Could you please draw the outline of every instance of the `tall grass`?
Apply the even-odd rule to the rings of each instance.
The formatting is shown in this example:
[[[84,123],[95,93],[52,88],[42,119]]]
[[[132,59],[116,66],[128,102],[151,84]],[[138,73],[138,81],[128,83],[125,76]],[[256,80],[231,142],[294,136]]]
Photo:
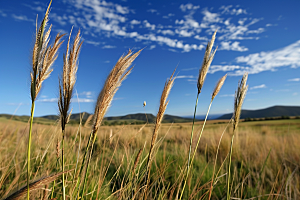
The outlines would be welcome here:
[[[195,120],[198,103],[198,98],[203,86],[205,78],[216,51],[212,51],[216,31],[207,46],[198,79],[193,123],[161,124],[168,104],[168,96],[175,80],[174,72],[166,82],[161,96],[159,109],[154,125],[147,122],[143,125],[103,126],[103,119],[115,95],[121,84],[131,71],[130,67],[141,51],[134,53],[131,50],[120,58],[109,74],[97,99],[91,128],[87,121],[84,127],[68,124],[71,113],[70,104],[75,84],[79,53],[82,45],[79,30],[70,49],[70,33],[64,60],[63,74],[59,83],[59,100],[60,122],[49,125],[33,124],[34,106],[43,81],[52,73],[51,66],[57,57],[57,52],[62,43],[61,39],[63,35],[57,34],[53,46],[48,46],[51,27],[45,32],[51,1],[41,25],[37,31],[33,54],[31,78],[31,113],[29,125],[13,120],[0,119],[0,195],[2,199],[22,199],[27,193],[27,199],[170,199],[295,199],[300,198],[299,143],[299,119],[265,122],[240,122],[241,109],[247,90],[247,74],[244,75],[237,89],[234,102],[234,115],[231,121],[206,121],[212,103],[225,81],[226,75],[220,79],[211,97],[205,120],[199,122]],[[58,166],[59,143],[61,139],[61,170]],[[24,136],[24,132],[29,132],[28,144]],[[193,140],[194,132],[199,134],[197,140]],[[239,137],[234,137],[239,127]],[[54,182],[61,175],[62,181]],[[32,131],[40,133],[32,135]],[[228,126],[233,120],[233,126]],[[27,156],[23,153],[27,150]]]
[[[31,111],[29,135],[28,139],[27,158],[27,199],[29,200],[29,189],[30,173],[31,143],[32,127],[35,104],[35,101],[41,89],[42,84],[44,80],[48,78],[52,71],[51,67],[57,57],[57,52],[62,43],[60,40],[63,35],[57,34],[55,41],[52,47],[48,46],[49,42],[49,38],[52,26],[45,32],[46,25],[47,25],[50,8],[52,1],[51,0],[47,9],[46,13],[38,31],[36,31],[36,39],[33,50],[32,59],[32,70],[30,74],[31,76]]]

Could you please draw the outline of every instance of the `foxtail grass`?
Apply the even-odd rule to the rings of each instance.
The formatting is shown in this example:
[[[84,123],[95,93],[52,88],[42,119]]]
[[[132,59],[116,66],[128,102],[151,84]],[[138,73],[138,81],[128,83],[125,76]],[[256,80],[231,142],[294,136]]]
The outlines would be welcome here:
[[[151,143],[148,155],[147,166],[146,170],[145,183],[145,187],[144,194],[146,199],[147,191],[147,189],[149,185],[150,179],[150,174],[151,166],[153,158],[153,149],[155,145],[157,138],[159,129],[165,112],[167,106],[169,102],[167,99],[168,97],[175,80],[174,74],[176,69],[175,69],[170,77],[166,82],[161,96],[159,110],[156,117],[155,127],[153,131]]]
[[[246,84],[248,76],[247,72],[246,74],[245,72],[241,81],[238,85],[237,92],[236,90],[234,104],[233,123],[233,134],[231,140],[229,155],[228,169],[227,176],[227,200],[229,200],[231,195],[230,187],[231,171],[230,169],[231,167],[232,148],[235,134],[236,134],[238,125],[240,118],[241,110],[242,106],[248,87]]]
[[[127,54],[119,59],[114,67],[108,76],[102,89],[97,99],[94,114],[94,118],[93,125],[85,151],[85,152],[76,185],[75,193],[78,197],[79,193],[80,181],[80,176],[83,172],[83,168],[85,168],[82,192],[84,192],[86,183],[89,166],[93,150],[93,147],[97,137],[97,133],[99,128],[108,109],[112,101],[115,94],[121,85],[121,84],[130,73],[133,68],[129,68],[138,55],[140,54],[141,50],[133,54],[133,53],[130,49]]]
[[[64,149],[65,129],[66,125],[69,121],[71,114],[70,108],[71,100],[73,93],[74,86],[76,81],[76,75],[78,68],[78,58],[81,46],[83,42],[80,42],[81,37],[80,36],[80,29],[78,32],[74,40],[73,47],[69,49],[72,30],[71,30],[68,41],[67,46],[66,55],[64,55],[63,64],[64,62],[63,69],[63,74],[61,79],[59,79],[59,94],[58,105],[60,114],[60,118],[62,133],[62,148],[61,152],[62,166],[63,173],[65,169],[64,154]],[[63,200],[66,200],[65,193],[65,176],[66,175],[62,174],[62,186]]]
[[[49,29],[45,32],[46,27],[48,20],[49,13],[52,0],[51,0],[49,4],[43,20],[38,30],[36,30],[36,37],[34,46],[33,50],[32,61],[31,80],[31,109],[30,124],[28,141],[27,156],[27,199],[29,200],[30,193],[29,187],[30,187],[29,183],[30,179],[30,162],[31,140],[33,119],[35,106],[35,101],[41,89],[43,81],[49,77],[52,71],[51,67],[56,59],[57,57],[57,52],[63,41],[59,41],[63,36],[58,33],[55,39],[53,46],[49,46],[49,39],[52,25],[50,25]],[[37,23],[36,26],[37,29]]]
[[[204,56],[202,66],[199,71],[199,74],[197,84],[197,89],[198,89],[195,106],[194,110],[194,114],[192,128],[190,140],[189,150],[187,166],[186,173],[186,175],[183,188],[182,190],[180,199],[181,199],[183,194],[187,179],[190,168],[191,155],[192,149],[192,145],[194,134],[194,128],[195,120],[197,109],[199,96],[201,92],[206,76],[212,61],[216,52],[217,48],[212,52],[212,50],[214,43],[216,35],[217,30],[216,30],[213,35],[210,42],[208,42]]]

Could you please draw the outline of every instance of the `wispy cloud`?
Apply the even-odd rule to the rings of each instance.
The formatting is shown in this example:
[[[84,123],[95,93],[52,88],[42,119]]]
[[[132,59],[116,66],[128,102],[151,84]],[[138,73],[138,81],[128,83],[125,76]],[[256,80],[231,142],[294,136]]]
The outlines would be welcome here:
[[[58,98],[45,98],[43,99],[39,99],[36,101],[40,102],[51,103],[56,102],[57,103],[58,102]]]
[[[224,95],[220,95],[220,97],[234,97],[234,94],[222,94]]]
[[[157,10],[155,9],[148,9],[147,12],[149,12],[159,14]]]
[[[64,14],[51,12],[51,18],[61,26],[65,26],[68,23],[83,29],[85,34],[95,37],[99,36],[123,38],[131,38],[137,42],[141,41],[145,41],[153,45],[165,45],[172,48],[166,48],[172,51],[180,50],[183,52],[188,52],[192,50],[204,50],[205,44],[199,44],[199,40],[208,41],[208,35],[211,36],[212,32],[218,29],[218,34],[217,39],[222,41],[219,50],[236,51],[248,51],[247,47],[237,40],[252,39],[259,39],[258,35],[264,31],[264,27],[258,27],[252,30],[250,27],[262,19],[250,17],[246,10],[237,6],[223,6],[218,9],[212,8],[202,8],[201,10],[199,5],[189,3],[181,5],[177,8],[183,12],[180,14],[176,14],[177,19],[172,20],[169,24],[162,25],[150,19],[136,19],[131,17],[135,12],[128,7],[108,1],[83,0],[63,0],[63,2],[68,8]],[[43,7],[41,4],[32,3],[35,5],[24,5],[36,11],[41,11]],[[101,43],[89,40],[86,40],[86,43],[97,46]],[[13,16],[19,20],[31,20],[24,16]],[[174,13],[169,13],[161,18],[175,17]],[[160,13],[156,9],[149,9],[145,11],[153,13]],[[231,20],[231,15],[235,15],[241,17],[237,20]]]
[[[183,71],[187,71],[196,70],[200,68],[185,68],[181,70]]]
[[[176,76],[176,79],[182,79],[186,78],[191,79],[196,78],[194,76],[190,75],[182,75],[180,76]]]
[[[91,45],[97,46],[101,44],[100,42],[97,42],[89,40],[85,40],[84,42],[88,44],[93,44]]]
[[[152,45],[148,48],[151,50],[155,48],[156,46],[157,45]]]
[[[266,85],[264,84],[262,84],[260,85],[255,86],[249,88],[251,89],[249,90],[258,89],[266,88]]]
[[[78,94],[80,96],[85,96],[87,98],[92,98],[92,96],[93,92],[91,91],[85,91]]]
[[[240,52],[247,51],[248,49],[248,48],[241,46],[238,45],[241,43],[236,41],[232,43],[230,41],[226,42],[227,41],[222,41],[221,44],[220,50],[225,50],[240,51]]]
[[[80,103],[88,103],[95,102],[95,100],[94,99],[82,98],[73,98],[72,97],[71,102]],[[47,99],[41,99],[37,100],[38,102],[47,103],[57,103],[58,99],[56,98],[51,98]]]
[[[259,73],[265,71],[275,71],[281,67],[289,67],[296,68],[300,67],[300,39],[294,43],[280,49],[267,52],[263,52],[251,54],[244,56],[237,57],[235,60],[236,65],[215,65],[211,66],[210,73],[214,73],[218,71],[232,71],[227,75],[241,75],[247,72],[250,74],[254,74]],[[290,79],[287,81],[300,81],[300,78],[296,78],[294,79]]]
[[[96,101],[93,99],[79,98],[74,98],[70,101],[72,102],[79,103],[91,103]]]
[[[4,11],[0,10],[0,14],[2,17],[6,17],[7,15]]]
[[[233,71],[237,69],[241,69],[241,67],[237,65],[212,65],[209,70],[209,74],[210,73],[212,74],[218,71],[225,71],[223,72],[229,71]]]
[[[221,5],[220,10],[222,10],[222,14],[238,15],[243,14],[247,14],[247,11],[245,9],[239,8],[233,8],[232,9],[233,5],[228,5],[230,6],[222,6]]]
[[[106,45],[101,48],[105,49],[109,49],[116,48],[116,46],[108,45]]]
[[[200,8],[200,6],[196,6],[190,3],[186,4],[182,4],[180,5],[180,9],[184,12],[188,10],[196,10]]]
[[[294,78],[292,79],[288,79],[288,81],[295,82],[296,82],[300,81],[300,78]]]
[[[12,14],[12,17],[17,20],[20,21],[28,21],[32,22],[35,20],[27,18],[27,16],[23,15],[18,15]]]

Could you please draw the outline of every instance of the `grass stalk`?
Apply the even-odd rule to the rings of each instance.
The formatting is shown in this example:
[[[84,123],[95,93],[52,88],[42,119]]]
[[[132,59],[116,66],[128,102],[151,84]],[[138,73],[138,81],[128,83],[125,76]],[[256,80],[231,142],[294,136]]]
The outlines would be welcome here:
[[[216,30],[213,35],[211,41],[207,43],[206,49],[203,60],[202,66],[200,70],[199,69],[199,74],[197,83],[197,87],[198,91],[196,101],[194,113],[192,128],[190,140],[189,150],[187,166],[185,181],[183,187],[180,198],[181,200],[184,191],[187,179],[189,174],[191,162],[190,158],[191,156],[192,147],[194,128],[194,124],[198,102],[199,95],[201,92],[206,76],[217,49],[215,49],[212,53],[212,48],[214,43],[217,30]]]
[[[227,176],[227,198],[225,199],[229,200],[231,195],[230,186],[231,170],[231,162],[233,143],[235,134],[236,134],[239,121],[241,112],[242,105],[247,91],[248,87],[246,84],[248,76],[247,72],[246,74],[245,72],[241,81],[238,85],[238,88],[235,94],[234,108],[233,121],[233,134],[231,140],[229,155],[228,169]]]
[[[29,200],[30,192],[30,183],[29,185],[30,177],[30,160],[31,154],[30,156],[31,150],[31,145],[32,131],[33,117],[34,115],[35,103],[36,102],[32,101],[31,110],[30,125],[28,141],[27,156],[27,164],[28,162],[27,167],[27,199]]]
[[[145,200],[147,196],[147,192],[150,181],[151,163],[152,165],[153,155],[153,150],[156,143],[157,138],[159,129],[165,112],[167,106],[169,102],[167,99],[171,89],[174,83],[175,78],[174,75],[176,69],[175,69],[172,74],[170,78],[166,81],[161,97],[160,101],[160,105],[158,113],[156,119],[155,127],[153,131],[152,137],[151,144],[149,151],[147,163],[146,173],[145,180],[145,185],[144,194]]]

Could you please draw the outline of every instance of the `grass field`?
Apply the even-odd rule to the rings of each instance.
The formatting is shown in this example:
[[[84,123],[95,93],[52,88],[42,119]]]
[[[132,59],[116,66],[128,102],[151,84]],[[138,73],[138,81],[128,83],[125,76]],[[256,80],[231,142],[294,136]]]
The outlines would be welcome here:
[[[195,122],[198,100],[204,81],[217,49],[213,49],[217,29],[207,45],[197,81],[197,96],[195,106],[193,123],[162,123],[168,103],[168,97],[176,77],[175,69],[163,88],[155,123],[134,125],[128,120],[126,125],[106,126],[104,117],[117,91],[132,69],[131,65],[143,50],[134,53],[130,50],[120,58],[110,72],[97,99],[93,116],[85,120],[93,123],[71,123],[71,104],[78,66],[78,59],[83,41],[79,29],[72,45],[70,41],[72,33],[71,29],[64,56],[62,74],[59,78],[59,94],[58,98],[59,120],[54,122],[43,118],[34,118],[35,103],[41,90],[43,81],[47,79],[53,70],[51,67],[56,59],[65,34],[57,34],[51,47],[49,41],[52,26],[47,27],[52,0],[50,1],[47,10],[39,28],[37,27],[33,50],[30,88],[31,106],[30,118],[22,116],[11,119],[4,115],[0,119],[0,199],[22,199],[27,195],[27,199],[170,199],[296,199],[300,198],[300,119],[293,119],[264,121],[240,122],[241,109],[248,89],[247,80],[248,74],[244,73],[235,93],[233,116],[231,120],[223,120]],[[212,94],[206,117],[214,100],[226,80],[227,74],[220,78]]]
[[[232,197],[244,199],[256,197],[260,199],[297,199],[300,195],[300,177],[299,173],[300,153],[300,119],[291,119],[289,120],[282,120],[247,122],[240,123],[238,134],[233,145],[232,166],[233,181],[231,187]],[[143,182],[142,178],[145,170],[145,161],[150,144],[154,124],[145,125],[103,126],[99,130],[92,157],[84,199],[123,199],[134,198],[139,199],[135,194]],[[191,123],[181,123],[179,124],[162,124],[159,134],[155,159],[152,165],[151,186],[151,198],[156,199],[176,199],[180,191],[181,186],[182,172],[187,158],[191,127]],[[18,189],[26,184],[26,145],[29,124],[22,122],[0,119],[0,139],[1,143],[0,156],[0,184],[1,188],[0,196],[4,197],[9,193]],[[206,199],[210,186],[217,147],[222,133],[226,127],[228,120],[215,121],[211,120],[207,124],[198,148],[191,175],[188,180],[183,199]],[[58,144],[61,140],[61,133],[59,125],[42,125],[38,124],[34,126],[31,163],[32,163],[31,178],[35,180],[47,175],[53,174],[60,171],[60,151]],[[71,125],[66,128],[65,147],[65,166],[67,170],[76,168],[77,160],[77,152],[82,157],[88,138],[90,128]],[[223,164],[229,151],[230,138],[232,126],[229,126],[226,130],[220,146],[217,162],[217,177],[211,199],[223,199],[226,195],[225,189],[226,181],[226,165]],[[56,197],[61,198],[61,181],[58,177],[56,182],[48,183],[32,194],[38,199]],[[68,200],[72,192],[74,184],[72,184],[74,170],[66,174],[66,195]],[[195,138],[199,132],[203,122],[197,122],[195,126]],[[140,149],[143,149],[138,163],[134,166],[135,159]]]

